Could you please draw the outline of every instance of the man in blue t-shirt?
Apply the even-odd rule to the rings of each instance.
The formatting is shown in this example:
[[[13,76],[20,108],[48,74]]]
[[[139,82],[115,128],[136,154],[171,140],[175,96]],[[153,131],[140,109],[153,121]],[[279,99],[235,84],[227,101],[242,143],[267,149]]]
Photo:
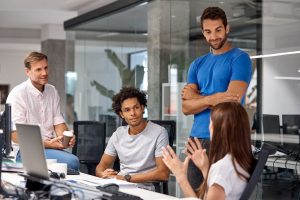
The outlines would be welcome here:
[[[188,84],[182,89],[182,110],[185,115],[194,115],[194,121],[190,136],[193,138],[195,137],[200,139],[204,147],[208,150],[210,137],[209,129],[210,117],[210,108],[219,103],[232,101],[244,103],[244,96],[251,78],[252,70],[251,65],[251,61],[248,54],[237,48],[233,48],[227,39],[230,28],[228,24],[225,12],[221,9],[217,7],[207,7],[204,11],[201,17],[201,26],[203,34],[211,49],[211,52],[196,59],[191,63],[188,74]],[[188,178],[190,183],[194,189],[197,189],[200,185],[203,179],[203,177],[199,169],[190,160],[188,171]]]

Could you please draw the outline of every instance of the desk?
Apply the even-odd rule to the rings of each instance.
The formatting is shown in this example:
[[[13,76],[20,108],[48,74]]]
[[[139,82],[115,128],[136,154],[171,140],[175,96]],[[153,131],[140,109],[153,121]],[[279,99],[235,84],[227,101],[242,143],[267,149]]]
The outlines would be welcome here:
[[[166,195],[159,193],[154,192],[138,188],[129,188],[127,189],[120,189],[120,191],[130,194],[138,196],[146,200],[156,200],[160,199],[171,200],[178,199],[178,198]],[[20,186],[20,183],[22,187],[22,181],[24,186],[24,178],[20,176],[15,173],[2,173],[2,180],[6,181],[14,185]],[[74,181],[83,180],[96,180],[96,178],[99,182],[101,179],[97,177],[82,173],[79,175],[68,175],[65,180],[76,180]],[[87,199],[89,198],[84,198]]]
[[[300,135],[292,134],[273,133],[254,133],[252,134],[251,135],[251,140],[257,141],[274,142],[282,144],[286,143],[295,144],[299,144],[299,139]]]
[[[300,175],[300,161],[287,160],[287,158],[285,157],[278,158],[274,157],[269,157],[266,163],[266,166],[279,168],[283,168],[296,170],[297,174]]]

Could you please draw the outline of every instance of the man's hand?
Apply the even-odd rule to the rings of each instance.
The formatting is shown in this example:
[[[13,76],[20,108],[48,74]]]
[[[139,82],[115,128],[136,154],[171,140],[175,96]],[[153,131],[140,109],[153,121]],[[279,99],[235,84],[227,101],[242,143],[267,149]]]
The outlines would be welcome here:
[[[70,140],[68,148],[70,147],[73,148],[75,144],[76,138],[76,137],[74,134],[73,136]]]
[[[219,92],[221,93],[217,93],[207,97],[208,103],[212,107],[220,103],[225,102],[239,102],[240,100],[240,96],[237,94],[225,92]]]
[[[199,90],[198,90],[191,85],[189,84],[187,85],[185,85],[181,92],[181,94],[182,100],[186,100],[195,99],[199,97]]]
[[[105,170],[102,172],[102,174],[101,178],[111,178],[116,177],[118,179],[119,174],[118,176],[117,174],[119,173],[113,169],[109,168]],[[123,175],[122,177],[124,178]]]
[[[62,144],[62,140],[63,136],[59,136],[57,137],[56,137],[52,139],[48,139],[44,140],[44,144],[45,148],[60,149],[64,149],[63,145]]]

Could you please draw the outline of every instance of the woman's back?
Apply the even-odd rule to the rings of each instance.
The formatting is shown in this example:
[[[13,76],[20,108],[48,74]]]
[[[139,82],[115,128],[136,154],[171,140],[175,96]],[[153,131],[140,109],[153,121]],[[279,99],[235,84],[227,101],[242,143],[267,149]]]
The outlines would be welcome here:
[[[211,165],[211,167],[209,171],[207,183],[210,188],[213,184],[217,184],[223,187],[225,193],[226,199],[234,200],[238,200],[239,199],[247,184],[246,180],[245,180],[240,177],[239,177],[234,168],[234,166],[232,162],[232,157],[229,153],[226,156],[215,163]],[[249,177],[249,173],[248,173],[243,169],[242,169],[238,163],[235,163],[238,171],[243,174],[247,177]]]

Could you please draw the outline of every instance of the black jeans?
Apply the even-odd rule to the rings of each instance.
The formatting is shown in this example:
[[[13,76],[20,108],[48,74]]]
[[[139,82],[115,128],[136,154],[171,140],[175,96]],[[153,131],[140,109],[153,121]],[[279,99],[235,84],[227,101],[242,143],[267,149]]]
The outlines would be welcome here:
[[[187,174],[188,180],[193,189],[196,191],[200,186],[203,181],[203,176],[200,170],[194,163],[192,160],[190,160],[188,165],[188,169]],[[205,139],[197,138],[199,139],[201,143],[203,148],[205,148],[207,153],[209,152],[210,139]],[[192,136],[191,138],[193,139]]]

